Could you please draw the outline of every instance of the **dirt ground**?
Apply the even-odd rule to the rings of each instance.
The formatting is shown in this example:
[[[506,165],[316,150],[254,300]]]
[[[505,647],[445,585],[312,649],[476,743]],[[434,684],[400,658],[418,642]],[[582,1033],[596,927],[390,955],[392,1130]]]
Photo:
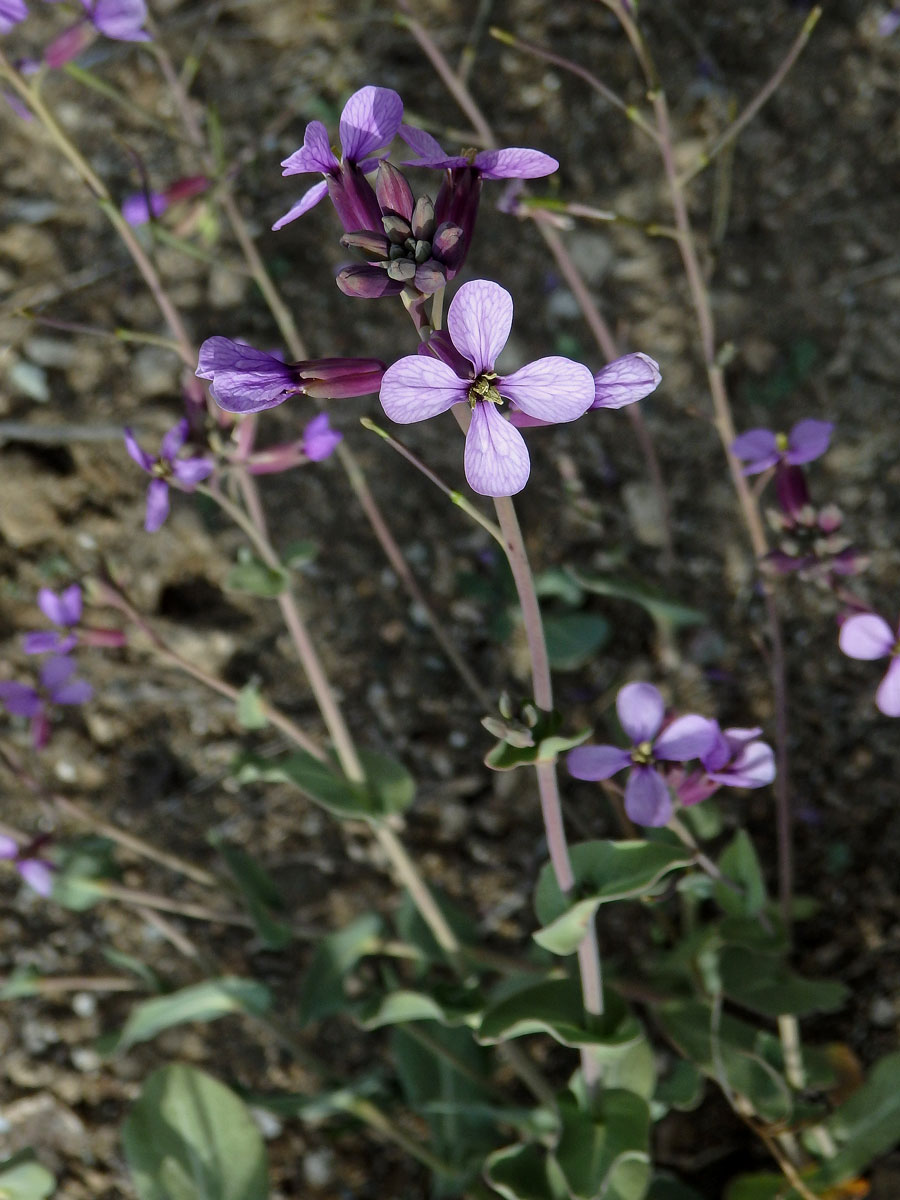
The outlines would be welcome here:
[[[26,308],[50,320],[165,335],[158,311],[106,221],[51,148],[7,110],[0,115],[4,221],[0,241],[0,676],[27,677],[19,634],[38,625],[35,591],[90,576],[103,561],[176,649],[240,687],[255,675],[264,693],[312,730],[318,723],[272,603],[220,591],[242,538],[205,505],[177,495],[169,522],[153,537],[142,533],[144,479],[126,456],[118,430],[129,423],[150,448],[181,413],[178,360],[169,350],[60,329],[19,315]],[[890,620],[897,609],[900,331],[900,34],[878,35],[884,3],[830,3],[799,63],[729,155],[692,185],[691,211],[714,266],[711,289],[738,427],[786,427],[807,415],[836,421],[833,449],[810,469],[815,499],[840,504],[851,536],[872,558],[858,590]],[[638,676],[661,682],[674,702],[773,733],[772,703],[760,650],[764,630],[750,553],[712,421],[692,314],[675,244],[625,224],[580,224],[565,239],[622,346],[659,359],[664,384],[641,406],[658,451],[671,507],[676,566],[666,574],[646,468],[624,412],[532,435],[533,476],[518,508],[535,566],[616,572],[702,610],[709,620],[661,656],[650,620],[634,606],[593,596],[587,609],[611,620],[616,636],[594,663],[558,676],[558,703],[580,723],[600,724],[616,686]],[[302,604],[359,739],[400,756],[421,782],[405,833],[430,878],[471,910],[498,945],[524,945],[532,926],[531,887],[545,854],[537,802],[525,773],[491,774],[480,762],[490,743],[473,703],[385,560],[336,462],[262,481],[276,543],[314,538],[320,552],[306,572]],[[413,124],[422,120],[452,147],[468,125],[388,5],[292,0],[149,2],[176,62],[199,56],[192,95],[217,114],[228,159],[241,164],[234,192],[313,354],[395,357],[414,350],[414,335],[399,304],[348,300],[332,283],[344,254],[327,204],[275,235],[267,231],[310,181],[281,178],[278,162],[299,146],[307,119],[335,122],[345,95],[368,82],[399,90]],[[227,765],[243,746],[277,749],[277,736],[242,732],[229,702],[156,662],[141,646],[83,656],[96,699],[61,722],[33,768],[45,785],[125,830],[202,864],[216,861],[205,835],[213,828],[258,855],[284,891],[292,921],[322,933],[394,900],[365,829],[340,826],[287,790],[238,788]],[[808,1024],[811,1038],[846,1042],[865,1064],[896,1047],[900,1015],[898,726],[873,707],[879,664],[851,662],[838,653],[833,601],[815,588],[790,579],[780,590],[787,642],[798,889],[819,903],[798,950],[799,969],[842,979],[853,991],[843,1012]],[[173,1032],[109,1060],[96,1053],[96,1037],[122,1025],[129,997],[81,990],[6,1002],[1,1016],[0,1155],[33,1143],[71,1200],[131,1197],[117,1130],[147,1071],[174,1058],[199,1064],[246,1087],[302,1091],[311,1082],[275,1043],[239,1022]],[[586,66],[632,104],[645,102],[628,46],[604,8],[587,0],[425,3],[417,11],[454,64],[475,29],[471,87],[504,144],[537,146],[560,159],[554,194],[647,223],[672,222],[655,148],[578,78],[492,41],[483,26],[494,23]],[[451,636],[491,694],[523,686],[521,645],[491,639],[490,622],[504,602],[484,533],[357,422],[381,413],[375,397],[335,404],[333,418],[358,456],[412,567]],[[7,871],[0,881],[1,972],[30,964],[49,975],[116,975],[105,950],[144,956],[175,984],[197,979],[196,955],[238,974],[257,972],[289,1003],[304,965],[261,950],[246,931],[111,903],[74,914],[23,891]],[[778,67],[806,13],[803,3],[645,0],[641,15],[672,105],[678,162],[686,166]],[[63,75],[47,81],[46,98],[116,198],[139,189],[138,159],[156,188],[200,170],[190,147],[165,135],[174,115],[154,60],[145,48],[98,41],[80,61],[163,121],[163,131]],[[494,210],[501,185],[488,185],[466,276],[498,279],[516,300],[511,358],[562,352],[598,368],[602,360],[535,228]],[[271,1121],[272,1196],[339,1200],[427,1195],[427,1180],[388,1146],[374,1151],[357,1130]],[[151,253],[196,341],[217,333],[275,349],[279,334],[251,280],[229,268],[239,256],[225,225],[206,212],[206,260],[157,244]],[[746,1145],[713,1105],[669,1149],[674,1163],[712,1198]],[[23,831],[85,832],[0,771],[1,821]],[[123,885],[220,910],[227,901],[138,856],[123,854]],[[727,827],[746,819],[774,880],[773,798],[768,788],[723,802]],[[438,421],[404,430],[405,441],[455,486],[461,482],[460,442]],[[366,1061],[373,1041],[334,1021],[313,1035],[318,1052],[351,1071]],[[568,817],[577,836],[615,835],[616,822],[588,784],[568,790]],[[29,23],[5,40],[11,53],[33,53],[59,25],[58,11],[35,3]],[[287,440],[314,411],[299,399],[263,416],[264,441]],[[628,917],[614,914],[601,937],[620,960],[630,953]],[[900,1167],[888,1161],[872,1187],[875,1200],[895,1198]],[[12,721],[0,737],[27,759],[28,732]],[[713,1169],[697,1153],[697,1129],[717,1147]]]

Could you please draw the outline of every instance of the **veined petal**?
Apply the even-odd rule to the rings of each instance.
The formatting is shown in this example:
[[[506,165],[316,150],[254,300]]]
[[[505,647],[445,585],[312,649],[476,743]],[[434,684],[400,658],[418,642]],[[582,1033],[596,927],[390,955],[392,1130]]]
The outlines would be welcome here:
[[[53,872],[51,867],[40,859],[26,859],[17,864],[18,871],[25,883],[41,896],[49,897],[53,889]]]
[[[162,440],[160,450],[160,458],[165,461],[172,462],[177,454],[184,444],[187,438],[189,430],[189,421],[183,417],[176,425],[165,434]]]
[[[475,375],[493,370],[494,363],[508,340],[512,322],[513,304],[511,295],[498,284],[485,280],[475,280],[464,284],[455,295],[447,313],[447,328],[455,348],[473,363]]]
[[[478,402],[475,406],[466,436],[464,463],[466,477],[471,487],[480,494],[494,497],[509,496],[521,491],[527,482],[530,472],[530,460],[526,444],[519,431],[504,418],[494,404],[489,402]]]
[[[558,169],[559,163],[554,157],[533,149],[512,147],[503,149],[480,151],[476,156],[473,164],[487,179],[527,179],[547,176]]]
[[[225,411],[241,413],[262,411],[282,403],[288,397],[304,390],[293,368],[274,356],[224,337],[216,336],[205,340],[200,349],[197,376],[212,381],[215,400]]]
[[[630,773],[625,792],[625,809],[628,816],[634,823],[646,826],[657,827],[666,825],[672,814],[672,802],[669,789],[662,777],[651,767],[635,767]]]
[[[320,202],[328,193],[328,186],[325,180],[312,186],[290,210],[273,224],[272,230],[277,231],[301,216]]]
[[[572,421],[583,415],[593,403],[595,392],[593,376],[587,367],[563,357],[552,356],[537,360],[522,367],[511,375],[498,378],[496,386],[501,395],[513,401],[520,410],[530,416],[553,423]]]
[[[434,137],[424,131],[408,125],[401,124],[398,130],[400,136],[419,157],[413,162],[402,165],[443,166],[448,157],[446,153]]]
[[[136,464],[146,471],[150,471],[157,460],[141,448],[133,434],[132,430],[126,427],[123,431],[124,438],[127,452]]]
[[[402,358],[388,368],[381,383],[380,400],[387,417],[398,423],[412,423],[427,419],[448,410],[453,404],[467,400],[468,382],[459,378],[453,370],[441,361],[416,355]]]
[[[643,682],[635,682],[625,686],[619,691],[616,702],[618,717],[624,731],[634,744],[638,745],[646,741],[653,741],[662,723],[664,715],[664,704],[661,694],[653,685]]]
[[[343,155],[346,160],[357,162],[388,146],[397,134],[402,120],[403,104],[399,95],[394,90],[369,85],[355,92],[348,100],[341,114],[339,129]]]
[[[633,353],[615,360],[599,371],[594,377],[595,395],[592,407],[617,409],[638,401],[655,390],[662,379],[658,364],[648,355],[641,353]]]
[[[759,428],[748,431],[738,436],[731,445],[731,451],[734,456],[747,463],[743,473],[748,474],[759,473],[776,463],[779,458],[776,436],[771,430]]]
[[[145,521],[144,527],[146,532],[156,532],[164,522],[168,514],[169,508],[169,487],[164,479],[153,479],[149,485],[147,491]]]
[[[715,742],[719,733],[716,723],[707,718],[691,713],[675,720],[661,733],[654,743],[653,757],[668,761],[685,762],[705,754]]]
[[[578,779],[590,781],[605,780],[631,764],[631,756],[629,752],[611,745],[601,745],[599,746],[584,746],[574,749],[567,755],[566,764],[571,775]]]
[[[876,704],[879,710],[887,716],[896,717],[900,716],[900,658],[894,657],[876,693]]]
[[[281,162],[283,176],[314,172],[326,173],[339,169],[340,164],[331,147],[327,130],[322,122],[312,121],[306,127],[303,146]]]
[[[834,423],[813,419],[805,419],[794,425],[789,434],[786,458],[789,464],[797,465],[813,460],[825,453],[828,448],[834,427]]]
[[[882,617],[874,613],[861,613],[850,617],[843,624],[840,631],[839,644],[841,652],[854,659],[871,660],[884,657],[890,653],[897,639],[892,629]]]

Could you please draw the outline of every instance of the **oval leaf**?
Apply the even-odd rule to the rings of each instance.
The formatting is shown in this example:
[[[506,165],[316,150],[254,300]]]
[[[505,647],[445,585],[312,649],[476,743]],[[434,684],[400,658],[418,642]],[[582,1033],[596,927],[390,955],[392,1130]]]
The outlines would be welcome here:
[[[222,977],[217,979],[211,979],[166,995],[152,998],[136,1005],[111,1050],[124,1050],[135,1044],[151,1039],[163,1030],[179,1024],[214,1020],[227,1014],[241,1012],[259,1016],[269,1008],[270,994],[264,985],[256,981],[234,977]]]
[[[627,1012],[621,999],[614,994],[605,994],[605,1014],[589,1028],[586,1024],[580,991],[576,981],[569,979],[553,979],[529,986],[500,1001],[485,1012],[478,1033],[478,1040],[486,1044],[492,1044],[533,1033],[547,1033],[562,1044],[573,1047],[590,1045],[600,1057],[617,1057],[643,1037],[642,1029],[636,1018]]]

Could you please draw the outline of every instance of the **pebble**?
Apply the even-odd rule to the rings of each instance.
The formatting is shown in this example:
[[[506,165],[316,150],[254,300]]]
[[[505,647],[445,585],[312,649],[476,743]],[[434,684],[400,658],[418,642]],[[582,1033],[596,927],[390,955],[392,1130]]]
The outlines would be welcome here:
[[[32,336],[25,343],[25,350],[29,359],[34,363],[44,367],[59,368],[67,368],[73,364],[78,354],[78,348],[74,341],[48,337]]]
[[[134,355],[131,365],[131,376],[135,389],[139,395],[146,396],[173,395],[177,394],[178,361],[173,353],[157,346],[145,346]]]
[[[323,1188],[330,1183],[334,1175],[334,1156],[331,1150],[324,1148],[309,1153],[304,1157],[302,1165],[303,1173],[307,1183],[312,1187]]]
[[[7,377],[13,390],[39,403],[47,403],[50,399],[50,392],[46,372],[43,367],[31,362],[20,360],[7,370]]]

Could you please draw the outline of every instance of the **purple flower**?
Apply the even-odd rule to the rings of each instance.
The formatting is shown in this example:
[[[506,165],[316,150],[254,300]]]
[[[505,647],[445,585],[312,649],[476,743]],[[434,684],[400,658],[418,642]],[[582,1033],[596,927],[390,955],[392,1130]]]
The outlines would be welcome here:
[[[150,533],[158,530],[167,517],[169,509],[169,485],[175,483],[184,491],[190,492],[214,471],[214,462],[207,457],[176,458],[187,438],[189,425],[185,417],[163,436],[159,457],[152,457],[140,447],[129,427],[124,430],[126,449],[133,460],[145,471],[153,476],[147,492],[145,530]]]
[[[626,355],[611,362],[594,376],[595,396],[591,409],[602,408],[618,409],[640,400],[654,391],[661,381],[661,375],[658,363],[648,355],[639,352]]]
[[[878,32],[881,37],[887,37],[893,34],[900,26],[900,7],[894,7],[880,18],[878,24]]]
[[[323,412],[318,415],[307,424],[304,430],[302,442],[302,447],[307,459],[313,462],[319,462],[330,456],[344,437],[341,433],[330,428],[327,414]]]
[[[26,18],[28,13],[24,0],[0,0],[0,34],[4,34],[10,31],[12,27]]]
[[[646,683],[631,683],[619,690],[616,705],[620,723],[633,744],[630,751],[610,745],[579,747],[569,753],[567,760],[568,769],[575,778],[594,781],[606,779],[626,768],[631,767],[625,791],[625,809],[631,820],[644,826],[664,826],[672,816],[672,800],[669,786],[656,768],[658,761],[682,763],[702,756],[712,749],[718,734],[718,727],[708,719],[698,715],[687,715],[674,720],[661,733],[665,711],[662,696],[654,686]]]
[[[145,0],[82,0],[88,19],[101,34],[114,40],[133,41],[151,41],[149,33],[142,29],[148,15]]]
[[[26,847],[20,847],[14,839],[5,835],[0,835],[0,858],[12,861],[24,882],[43,897],[49,897],[53,889],[53,872],[56,868],[49,861],[36,857],[36,852],[47,840],[46,835],[36,839]]]
[[[775,764],[774,753],[768,744],[757,739],[762,730],[758,727],[750,729],[732,728],[721,730],[717,722],[711,721],[717,734],[709,750],[700,756],[702,770],[690,772],[671,772],[669,779],[682,806],[687,807],[705,800],[722,786],[757,788],[771,783],[775,776]]]
[[[23,648],[26,654],[37,654],[49,652],[66,655],[75,645],[78,637],[70,631],[80,623],[82,612],[82,592],[79,585],[74,584],[58,594],[48,588],[40,588],[37,597],[37,605],[50,622],[67,631],[65,638],[56,632],[46,631],[34,631],[26,633],[23,640]]]
[[[218,405],[226,411],[241,414],[258,412],[275,407],[292,395],[302,394],[317,398],[337,399],[371,394],[379,389],[386,365],[375,359],[333,358],[287,363],[275,356],[221,336],[215,336],[204,341],[200,348],[197,376],[212,381],[212,391]]]
[[[441,358],[419,355],[402,358],[386,370],[379,397],[387,416],[398,423],[414,423],[442,413],[458,403],[469,403],[471,418],[466,438],[464,463],[466,478],[476,493],[497,497],[515,494],[525,486],[530,472],[530,458],[522,435],[498,410],[503,397],[527,414],[554,423],[576,420],[589,408],[594,396],[593,378],[587,368],[562,357],[547,357],[527,365],[508,376],[498,376],[493,367],[509,337],[514,306],[510,294],[494,282],[476,280],[462,285],[448,309],[447,324],[449,337],[431,340]]]
[[[159,217],[167,209],[169,202],[165,194],[157,192],[140,192],[128,195],[124,200],[121,207],[122,215],[129,224],[134,227],[148,223],[151,219]]]
[[[421,166],[445,169],[469,168],[485,179],[529,179],[547,176],[558,169],[558,161],[545,153],[531,149],[516,147],[497,150],[468,151],[456,156],[448,155],[430,134],[411,126],[400,125],[398,132],[418,157],[401,165],[408,166]]]
[[[744,475],[759,473],[779,463],[797,465],[811,461],[821,456],[828,448],[834,424],[807,418],[795,424],[789,434],[777,433],[767,429],[753,429],[737,437],[731,447],[732,453],[747,464],[744,468]]]
[[[402,120],[403,105],[399,95],[391,89],[367,86],[354,93],[347,101],[340,118],[341,161],[331,148],[326,127],[319,121],[310,122],[307,126],[302,147],[282,162],[284,176],[306,173],[322,173],[324,181],[312,186],[289,211],[272,226],[278,230],[307,212],[329,193],[346,232],[379,227],[380,213],[374,191],[365,179],[365,174],[374,170],[397,133]]]
[[[891,659],[888,669],[876,693],[876,707],[887,716],[900,717],[900,625],[895,632],[882,617],[874,613],[861,613],[849,617],[841,627],[839,643],[842,652],[853,659],[872,660],[887,657]]]
[[[90,684],[83,680],[72,678],[77,667],[72,659],[64,656],[55,656],[46,660],[40,671],[40,685],[37,689],[14,681],[0,681],[0,701],[10,714],[31,719],[32,739],[35,749],[41,749],[49,739],[50,727],[48,709],[50,705],[79,705],[89,700],[93,693]]]

